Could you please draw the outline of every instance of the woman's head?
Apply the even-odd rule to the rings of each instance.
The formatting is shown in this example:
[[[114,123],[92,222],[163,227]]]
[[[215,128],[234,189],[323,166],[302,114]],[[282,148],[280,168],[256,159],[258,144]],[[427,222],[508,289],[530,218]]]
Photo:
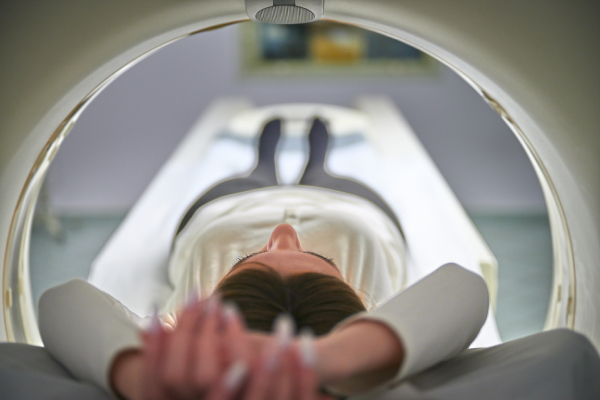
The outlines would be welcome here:
[[[322,274],[309,272],[283,277],[276,271],[266,266],[259,269],[247,269],[223,279],[216,289],[224,301],[232,301],[237,305],[245,319],[249,329],[269,332],[275,319],[280,313],[288,313],[294,319],[298,331],[304,328],[310,328],[317,335],[322,335],[327,333],[339,322],[349,316],[365,310],[363,303],[352,289],[344,282],[334,277]]]
[[[351,287],[344,282],[343,277],[333,262],[325,257],[305,250],[301,245],[295,230],[289,224],[281,224],[274,229],[266,245],[258,252],[238,261],[216,289],[226,301],[233,301],[240,309],[250,329],[270,331],[274,320],[280,313],[287,312],[293,317],[299,330],[306,327],[311,328],[318,336],[327,333],[340,321],[353,314],[365,310],[363,303]]]

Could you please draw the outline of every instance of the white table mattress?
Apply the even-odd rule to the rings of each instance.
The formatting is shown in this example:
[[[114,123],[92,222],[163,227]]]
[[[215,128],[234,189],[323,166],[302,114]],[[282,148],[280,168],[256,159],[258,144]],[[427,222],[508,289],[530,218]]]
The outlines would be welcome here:
[[[278,150],[278,174],[285,183],[294,183],[306,162],[306,151],[298,144],[312,116],[319,115],[330,121],[334,147],[329,156],[327,167],[330,172],[366,183],[384,198],[397,215],[403,227],[408,247],[407,273],[409,285],[447,262],[454,262],[485,277],[494,301],[496,290],[496,260],[417,138],[394,105],[385,98],[359,98],[355,110],[323,105],[281,105],[257,109],[244,99],[224,99],[216,102],[204,113],[132,208],[122,223],[93,262],[89,281],[118,299],[134,312],[142,316],[150,313],[154,304],[163,304],[172,292],[167,277],[168,258],[176,226],[191,202],[212,185],[235,174],[241,174],[251,169],[255,161],[255,148],[250,138],[259,134],[265,119],[281,115],[289,121],[284,127],[284,135],[289,138]],[[491,346],[501,342],[492,311],[473,346]]]

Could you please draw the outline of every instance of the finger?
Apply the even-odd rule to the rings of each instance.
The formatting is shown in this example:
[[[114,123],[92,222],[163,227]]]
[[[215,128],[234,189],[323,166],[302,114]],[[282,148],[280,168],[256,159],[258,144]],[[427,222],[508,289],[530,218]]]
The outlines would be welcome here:
[[[194,344],[193,349],[195,354],[194,363],[191,369],[192,379],[197,391],[202,391],[211,386],[216,380],[220,374],[224,364],[221,358],[219,342],[219,326],[221,310],[219,297],[212,296],[206,302],[203,313],[202,322],[196,329],[194,337]]]
[[[294,370],[294,363],[292,357],[292,350],[290,346],[289,348],[282,349],[279,358],[273,382],[274,382],[272,390],[273,399],[282,400],[290,400],[293,398],[294,380],[295,371]]]
[[[294,322],[290,315],[286,314],[280,314],[276,319],[274,323],[274,335],[276,339],[276,355],[275,359],[277,364],[275,373],[273,377],[273,383],[270,390],[274,399],[281,400],[287,400],[291,398],[292,390],[292,378],[289,370],[291,366],[289,358],[289,352],[294,330]]]
[[[263,400],[269,398],[269,392],[273,385],[275,368],[277,367],[279,354],[279,349],[276,343],[274,343],[262,352],[263,353],[258,361],[254,363],[254,367],[250,375],[245,394],[244,400]]]
[[[146,331],[141,333],[142,340],[144,344],[143,352],[144,356],[144,398],[151,400],[164,400],[168,398],[157,378],[161,375],[162,358],[164,347],[164,337],[165,333],[155,311],[150,328]]]
[[[314,341],[312,333],[306,331],[301,333],[296,349],[296,358],[298,374],[298,384],[296,392],[299,400],[312,400],[317,398],[318,383],[318,379],[314,369],[316,362],[316,351],[314,345]]]
[[[165,347],[164,364],[162,376],[162,382],[172,397],[192,397],[194,393],[190,384],[190,380],[189,368],[192,363],[192,353],[190,350],[194,339],[195,329],[199,313],[199,306],[195,300],[190,300],[182,312],[176,329],[171,333]]]
[[[313,368],[303,365],[299,362],[296,368],[297,373],[296,376],[298,377],[297,382],[295,393],[299,395],[296,397],[300,400],[312,400],[316,398],[318,390],[318,380],[315,372]]]
[[[225,340],[221,342],[225,345],[225,354],[228,364],[233,362],[235,360],[245,360],[246,362],[250,362],[250,351],[244,323],[241,315],[237,307],[234,303],[228,303],[223,305],[223,313],[225,329],[224,336]]]
[[[206,397],[206,400],[232,400],[239,392],[248,375],[248,366],[244,361],[238,360],[232,364],[221,379],[217,383],[213,384],[211,389]]]

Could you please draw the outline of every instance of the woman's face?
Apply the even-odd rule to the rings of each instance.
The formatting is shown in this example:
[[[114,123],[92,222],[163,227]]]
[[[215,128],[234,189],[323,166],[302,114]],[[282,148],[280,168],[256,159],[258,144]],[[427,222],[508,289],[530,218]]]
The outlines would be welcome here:
[[[249,256],[243,259],[233,266],[228,275],[232,275],[246,269],[263,269],[265,265],[275,270],[283,277],[309,272],[319,273],[335,277],[344,280],[337,266],[329,259],[306,250],[301,245],[296,232],[292,226],[288,224],[280,224],[273,231],[267,243],[260,251]]]

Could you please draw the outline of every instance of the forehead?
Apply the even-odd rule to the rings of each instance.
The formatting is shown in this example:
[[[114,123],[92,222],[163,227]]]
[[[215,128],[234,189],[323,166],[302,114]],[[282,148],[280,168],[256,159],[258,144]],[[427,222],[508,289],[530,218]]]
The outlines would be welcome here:
[[[253,255],[247,259],[236,265],[231,269],[230,274],[241,270],[257,268],[274,270],[284,277],[298,273],[309,272],[314,272],[332,276],[342,279],[340,271],[333,265],[316,255],[310,253],[296,252],[265,252]]]

